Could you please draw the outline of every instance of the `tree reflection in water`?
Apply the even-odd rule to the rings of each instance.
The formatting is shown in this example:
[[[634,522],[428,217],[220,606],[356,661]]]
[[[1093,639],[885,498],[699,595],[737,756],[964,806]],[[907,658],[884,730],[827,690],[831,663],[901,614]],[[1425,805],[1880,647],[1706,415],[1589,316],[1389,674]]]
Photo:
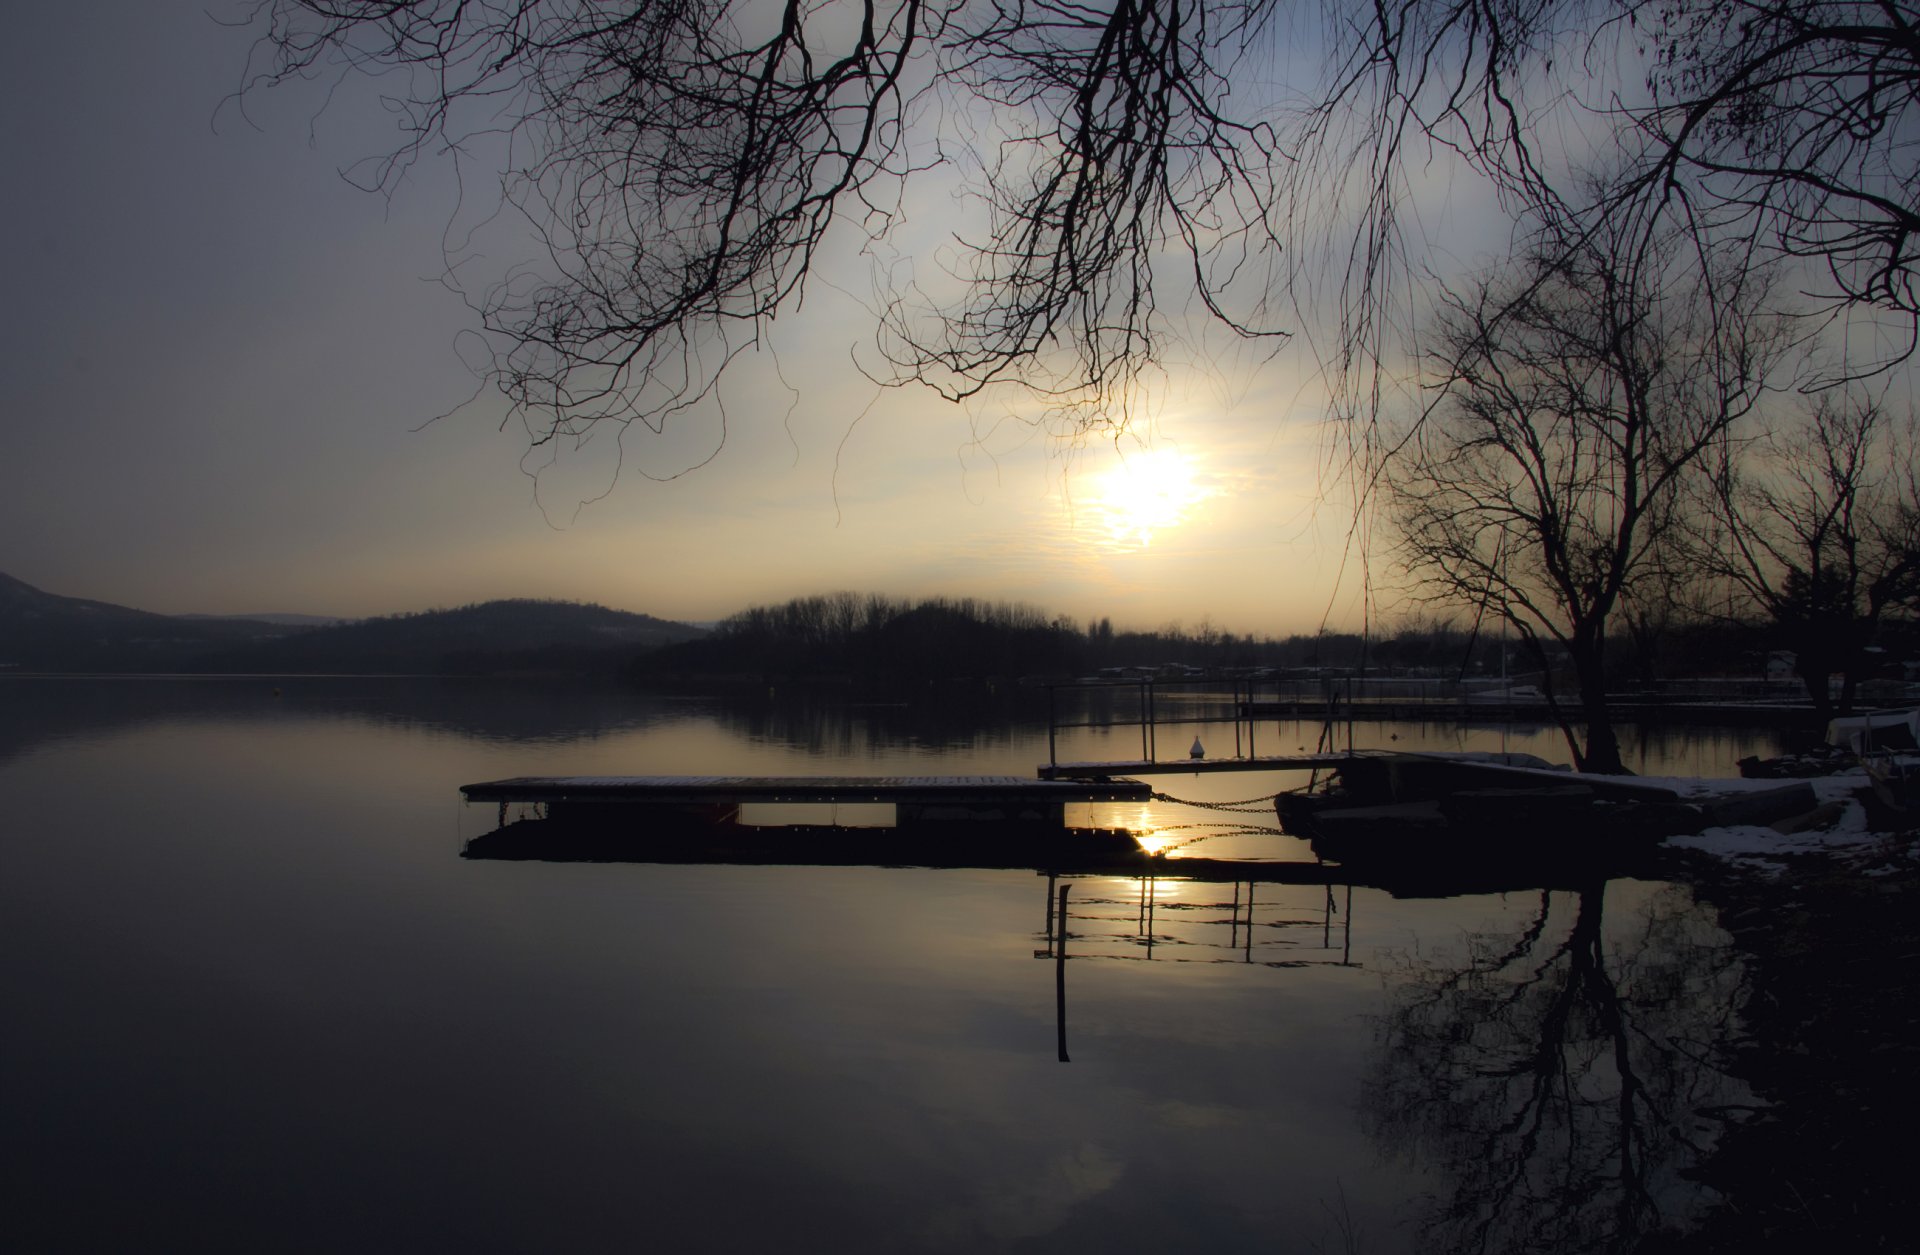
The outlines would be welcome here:
[[[1745,967],[1713,920],[1680,886],[1615,882],[1613,920],[1603,920],[1610,886],[1598,883],[1577,893],[1544,892],[1524,929],[1467,934],[1457,954],[1397,953],[1388,962],[1389,1007],[1377,1025],[1378,1056],[1362,1106],[1363,1123],[1383,1148],[1433,1173],[1438,1182],[1419,1249],[1446,1252],[1621,1251],[1660,1227],[1683,1223],[1713,1200],[1685,1176],[1709,1151],[1710,1111],[1747,1100],[1747,1091],[1719,1066],[1742,996]]]

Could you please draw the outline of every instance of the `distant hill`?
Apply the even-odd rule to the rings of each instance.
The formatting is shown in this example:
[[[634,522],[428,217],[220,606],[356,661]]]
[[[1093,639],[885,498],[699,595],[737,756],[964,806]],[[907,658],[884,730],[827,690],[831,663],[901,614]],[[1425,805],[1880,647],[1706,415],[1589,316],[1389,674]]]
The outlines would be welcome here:
[[[206,660],[209,669],[247,671],[471,674],[619,671],[640,653],[706,636],[704,629],[589,603],[512,599],[424,612],[372,618],[260,640]]]
[[[211,653],[282,636],[294,629],[262,622],[228,618],[189,620],[106,603],[48,593],[0,573],[0,668],[33,671],[88,670],[117,671],[176,671]]]
[[[626,667],[636,654],[707,635],[702,629],[590,604],[531,600],[510,600],[319,626],[215,616],[170,616],[45,592],[0,574],[0,671],[138,671],[465,674],[614,672]]]
[[[317,627],[330,626],[353,621],[336,616],[275,612],[237,615],[183,614],[171,616],[180,619],[196,621],[218,619],[233,619],[255,622],[261,622],[290,627]]]

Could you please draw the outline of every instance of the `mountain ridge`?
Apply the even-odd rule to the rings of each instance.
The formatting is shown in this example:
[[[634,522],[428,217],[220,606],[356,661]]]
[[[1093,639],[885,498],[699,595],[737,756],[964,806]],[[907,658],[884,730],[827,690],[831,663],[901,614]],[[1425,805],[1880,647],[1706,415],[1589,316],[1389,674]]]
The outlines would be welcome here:
[[[388,673],[414,674],[609,673],[621,670],[639,653],[706,635],[704,629],[592,603],[516,598],[352,620],[313,623],[213,615],[169,615],[50,593],[0,572],[0,668],[12,672],[109,671]]]

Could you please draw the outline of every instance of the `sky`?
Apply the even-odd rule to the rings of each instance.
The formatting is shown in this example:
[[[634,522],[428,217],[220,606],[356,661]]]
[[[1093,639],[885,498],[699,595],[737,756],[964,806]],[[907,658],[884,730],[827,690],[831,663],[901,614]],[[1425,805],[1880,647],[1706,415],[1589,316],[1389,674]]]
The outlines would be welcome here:
[[[451,165],[427,162],[389,199],[350,187],[341,170],[385,147],[387,125],[367,93],[340,96],[323,112],[314,92],[296,89],[233,101],[254,35],[213,19],[236,11],[223,0],[95,0],[23,7],[0,54],[7,191],[0,214],[11,257],[5,298],[4,459],[0,459],[0,571],[49,591],[172,613],[290,612],[358,617],[517,596],[583,600],[697,623],[797,595],[846,589],[911,597],[953,595],[1025,601],[1076,619],[1278,635],[1356,621],[1357,581],[1344,560],[1349,513],[1324,493],[1324,391],[1299,352],[1263,365],[1170,373],[1139,439],[1063,448],[1005,406],[967,410],[917,392],[874,390],[850,365],[866,323],[853,297],[826,283],[772,328],[773,354],[754,359],[722,389],[725,406],[654,438],[601,436],[533,478],[524,435],[478,387],[459,350],[468,310],[441,283],[442,238],[456,204]]]

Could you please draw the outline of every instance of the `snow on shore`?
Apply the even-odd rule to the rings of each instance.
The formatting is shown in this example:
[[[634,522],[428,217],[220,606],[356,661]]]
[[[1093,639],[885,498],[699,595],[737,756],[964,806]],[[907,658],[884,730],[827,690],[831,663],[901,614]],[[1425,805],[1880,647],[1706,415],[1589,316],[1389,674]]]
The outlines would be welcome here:
[[[1825,854],[1864,864],[1882,864],[1902,854],[1907,843],[1900,835],[1874,830],[1858,794],[1869,786],[1865,772],[1856,771],[1808,780],[1820,805],[1816,824],[1798,832],[1760,824],[1709,828],[1696,835],[1669,838],[1666,843],[1671,848],[1693,850],[1757,869],[1771,869],[1779,859],[1796,855]],[[1715,780],[1665,779],[1646,781],[1676,790],[1684,798],[1776,787],[1786,782],[1775,780]],[[1867,872],[1892,870],[1888,867],[1863,867]]]

